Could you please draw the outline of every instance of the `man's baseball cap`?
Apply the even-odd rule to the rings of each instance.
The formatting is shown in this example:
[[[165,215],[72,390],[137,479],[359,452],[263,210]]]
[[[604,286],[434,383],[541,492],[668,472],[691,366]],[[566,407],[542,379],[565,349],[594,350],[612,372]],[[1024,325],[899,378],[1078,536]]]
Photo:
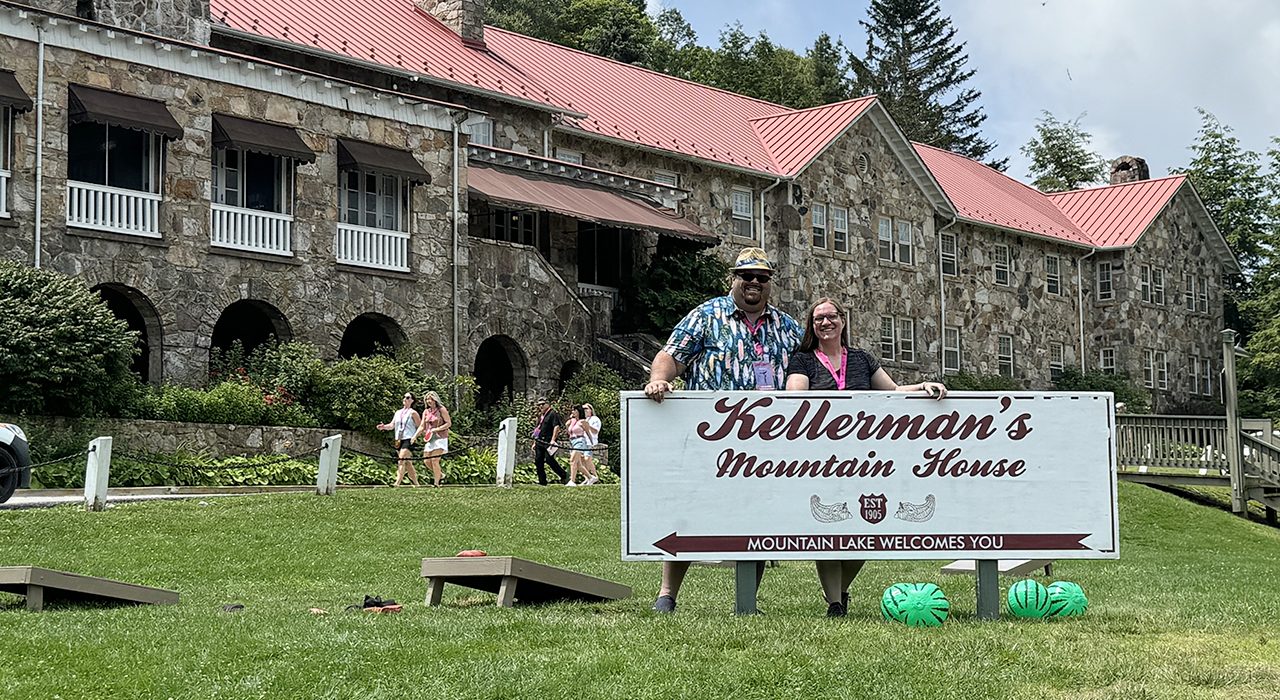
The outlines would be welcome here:
[[[539,396],[535,402],[535,405],[543,405],[548,404],[548,400],[544,397]]]
[[[733,267],[733,271],[760,270],[774,272],[775,270],[763,249],[756,247],[746,247],[740,252]]]

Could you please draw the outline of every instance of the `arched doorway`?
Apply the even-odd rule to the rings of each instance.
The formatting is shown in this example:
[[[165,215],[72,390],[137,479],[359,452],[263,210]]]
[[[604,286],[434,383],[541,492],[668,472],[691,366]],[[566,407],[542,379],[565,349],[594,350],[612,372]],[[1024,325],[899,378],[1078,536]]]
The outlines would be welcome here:
[[[356,357],[369,357],[377,354],[392,355],[393,351],[407,341],[407,336],[397,322],[387,316],[376,313],[367,313],[359,315],[349,323],[344,332],[338,354],[345,359]]]
[[[524,353],[517,343],[508,336],[499,335],[491,337],[482,342],[476,353],[474,373],[477,384],[476,402],[478,408],[486,408],[514,398],[525,393],[528,380],[528,364]]]
[[[246,357],[256,348],[273,340],[287,342],[293,339],[291,328],[287,320],[279,310],[269,303],[258,300],[242,300],[233,303],[224,309],[214,327],[211,342],[211,349],[224,353],[229,352],[237,343]]]
[[[163,331],[158,312],[148,298],[137,289],[122,284],[106,283],[93,288],[100,296],[114,315],[127,323],[130,329],[138,333],[138,345],[139,353],[135,356],[131,369],[142,381],[158,385],[162,380]]]
[[[574,360],[569,360],[562,365],[558,380],[558,393],[563,394],[570,382],[583,368],[581,362]]]

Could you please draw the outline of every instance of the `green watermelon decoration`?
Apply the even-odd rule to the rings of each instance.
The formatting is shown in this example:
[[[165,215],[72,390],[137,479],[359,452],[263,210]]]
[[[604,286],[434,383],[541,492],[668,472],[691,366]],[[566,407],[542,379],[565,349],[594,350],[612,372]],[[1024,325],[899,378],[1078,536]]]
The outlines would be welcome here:
[[[1029,618],[1043,618],[1048,614],[1050,607],[1050,598],[1047,588],[1034,580],[1026,579],[1011,585],[1007,594],[1007,605],[1010,612],[1016,617]]]
[[[882,597],[882,613],[889,619],[893,619],[913,627],[938,627],[949,617],[950,603],[941,589],[933,583],[914,583],[912,584],[896,584],[887,589]]]
[[[1070,617],[1083,616],[1088,606],[1088,600],[1080,586],[1072,582],[1064,581],[1058,581],[1050,584],[1047,588],[1049,603],[1048,617]]]

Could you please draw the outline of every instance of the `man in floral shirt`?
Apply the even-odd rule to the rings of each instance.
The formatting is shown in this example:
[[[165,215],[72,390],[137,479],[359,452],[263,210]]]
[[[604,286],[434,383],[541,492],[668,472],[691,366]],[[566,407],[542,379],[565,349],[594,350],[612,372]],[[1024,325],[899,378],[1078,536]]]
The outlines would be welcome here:
[[[761,248],[746,248],[741,251],[734,265],[731,290],[728,295],[707,301],[693,310],[677,325],[663,349],[654,358],[645,393],[659,403],[672,388],[671,381],[677,376],[684,375],[686,388],[693,390],[783,390],[785,383],[785,370],[789,357],[803,336],[803,329],[794,318],[768,304],[774,268]],[[663,564],[662,584],[653,610],[665,613],[674,612],[678,593],[690,562],[668,561]],[[763,562],[758,562],[757,583],[763,572]]]

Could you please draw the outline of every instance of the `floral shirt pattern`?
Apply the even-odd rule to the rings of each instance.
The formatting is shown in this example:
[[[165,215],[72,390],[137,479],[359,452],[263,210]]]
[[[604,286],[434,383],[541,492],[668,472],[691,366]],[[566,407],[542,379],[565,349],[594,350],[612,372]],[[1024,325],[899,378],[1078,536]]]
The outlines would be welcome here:
[[[756,390],[754,362],[765,359],[772,366],[775,389],[785,388],[785,370],[789,357],[801,340],[803,329],[795,319],[773,306],[767,306],[760,325],[754,333],[730,295],[707,301],[694,309],[675,327],[663,350],[686,367],[685,378],[686,388],[693,390]],[[757,354],[761,347],[764,356]]]

